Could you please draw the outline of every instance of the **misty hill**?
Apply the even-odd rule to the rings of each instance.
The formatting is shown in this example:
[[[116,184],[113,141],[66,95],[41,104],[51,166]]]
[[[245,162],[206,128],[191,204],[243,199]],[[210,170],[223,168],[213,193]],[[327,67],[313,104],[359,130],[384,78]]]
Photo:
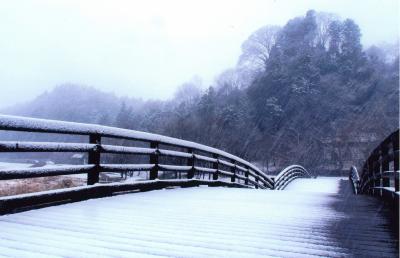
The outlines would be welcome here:
[[[35,98],[31,101],[24,104],[15,106],[2,110],[2,113],[40,118],[63,120],[68,121],[105,124],[110,125],[114,123],[115,118],[123,103],[127,102],[133,108],[137,108],[142,105],[142,101],[137,99],[127,98],[121,98],[109,93],[103,92],[92,87],[84,86],[73,84],[64,84],[54,88],[53,90],[44,93]]]
[[[346,173],[351,164],[361,165],[371,151],[378,143],[399,126],[399,57],[375,46],[365,49],[361,44],[361,31],[357,24],[350,19],[342,20],[331,14],[310,11],[304,16],[294,18],[282,27],[268,25],[257,30],[244,42],[237,66],[222,73],[204,93],[194,81],[182,85],[175,99],[168,101],[143,101],[118,97],[92,88],[68,84],[57,87],[52,91],[41,95],[29,103],[3,111],[3,113],[80,122],[105,124],[125,128],[146,131],[194,141],[219,148],[259,164],[270,171],[292,164],[302,164],[316,174]]]

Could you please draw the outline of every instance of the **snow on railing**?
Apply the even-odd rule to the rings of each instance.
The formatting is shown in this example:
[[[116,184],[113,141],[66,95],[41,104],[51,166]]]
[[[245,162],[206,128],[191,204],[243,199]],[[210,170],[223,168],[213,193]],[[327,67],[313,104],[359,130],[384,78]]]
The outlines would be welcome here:
[[[399,129],[391,134],[373,150],[363,166],[361,176],[358,181],[354,180],[351,182],[358,182],[358,186],[354,194],[365,194],[377,196],[389,205],[393,213],[394,228],[398,237],[399,231],[399,199],[400,195],[399,188],[400,173],[399,156]],[[353,166],[350,171],[350,177],[354,177],[354,171],[358,171]]]
[[[25,132],[30,133],[81,135],[89,136],[89,142],[70,143],[62,142],[6,141],[0,141],[0,152],[51,152],[64,153],[69,152],[88,153],[87,165],[72,165],[52,166],[18,169],[0,169],[0,180],[5,180],[78,174],[87,174],[87,186],[73,189],[34,194],[24,199],[17,196],[4,198],[0,196],[0,212],[6,213],[27,206],[42,205],[49,203],[81,200],[111,195],[117,192],[144,190],[151,190],[169,186],[197,186],[203,184],[211,186],[245,187],[267,189],[284,189],[289,182],[299,177],[310,177],[309,173],[302,167],[298,165],[289,166],[280,173],[274,179],[268,176],[255,166],[247,161],[221,150],[196,143],[155,134],[106,126],[40,119],[4,115],[0,115],[0,130]],[[112,184],[99,184],[100,173],[106,172],[129,173],[134,171],[144,171],[148,175],[146,183],[141,182]],[[148,158],[148,163],[140,164],[104,164],[104,154],[129,155],[137,155]],[[111,139],[128,140],[141,146],[122,146],[102,143],[104,138]],[[159,179],[161,174],[175,173],[176,180]],[[208,175],[208,180],[204,180],[205,175]],[[143,147],[146,143],[149,147]],[[108,142],[119,142],[114,140]]]
[[[390,135],[374,149],[363,166],[360,181],[360,193],[365,194],[378,195],[382,196],[382,187],[393,187],[397,193],[399,189],[399,129]]]
[[[310,173],[303,167],[299,165],[291,165],[282,170],[275,178],[274,183],[274,189],[279,190],[283,190],[289,183],[297,178],[310,178],[312,177]]]
[[[48,168],[29,168],[22,170],[8,170],[0,169],[0,179],[8,179],[27,178],[68,174],[87,173],[89,186],[99,182],[99,173],[106,172],[148,171],[150,180],[158,179],[159,171],[179,171],[187,173],[187,178],[192,179],[196,173],[206,173],[211,174],[213,180],[218,180],[220,176],[231,177],[230,181],[241,183],[247,186],[258,188],[273,188],[273,181],[254,165],[238,157],[223,151],[197,143],[149,133],[98,125],[40,119],[5,115],[0,115],[0,130],[47,133],[75,135],[89,135],[89,143],[42,142],[0,141],[0,152],[79,152],[88,153],[88,165],[84,167],[74,166],[67,166]],[[149,156],[149,164],[102,164],[101,157],[103,153],[145,155]],[[111,138],[137,141],[150,144],[149,148],[108,145],[100,143],[104,137]],[[162,156],[172,158],[182,158],[187,160],[186,165],[168,164],[160,164],[158,158]],[[183,149],[187,151],[179,151],[175,148]],[[176,149],[164,149],[169,147]],[[160,145],[165,146],[162,150]]]
[[[99,184],[100,174],[104,172],[130,173],[136,171],[143,171],[147,173],[149,182],[162,181],[166,183],[139,183],[142,190],[149,189],[153,186],[168,186],[168,182],[173,182],[173,185],[190,186],[205,184],[212,186],[245,187],[267,189],[274,189],[274,181],[254,165],[238,157],[218,149],[192,142],[149,133],[98,125],[49,120],[5,115],[0,115],[0,130],[31,133],[78,135],[89,136],[89,141],[76,143],[58,142],[10,141],[0,141],[0,152],[9,152],[14,153],[27,152],[88,153],[87,165],[70,165],[7,169],[0,167],[0,180],[5,180],[54,176],[80,174],[87,174],[87,187],[75,191],[71,189],[63,191],[57,191],[57,197],[51,197],[51,193],[43,193],[25,200],[18,198],[6,198],[0,197],[0,210],[7,211],[26,206],[57,202],[68,200],[80,200],[110,195],[115,191],[131,191],[138,188],[138,182],[128,184],[122,183],[124,187],[105,187],[104,184]],[[142,164],[106,164],[104,154],[129,155],[140,155]],[[141,146],[133,147],[107,144],[101,143],[105,137],[110,142],[117,142],[122,139]],[[175,174],[177,178],[175,181],[160,179],[160,175],[168,175],[168,173]],[[142,162],[144,157],[148,157],[148,163]],[[208,180],[204,180],[205,175],[208,175]],[[142,147],[147,143],[149,147]],[[203,180],[199,179],[203,176]]]
[[[237,163],[239,170],[243,167],[251,173],[261,178],[264,183],[264,187],[273,188],[273,183],[270,178],[254,165],[238,157],[218,149],[204,145],[188,141],[160,135],[150,133],[98,125],[42,119],[4,115],[0,115],[0,130],[35,132],[64,134],[79,135],[89,135],[92,139],[89,144],[75,145],[61,143],[57,144],[51,143],[15,143],[14,147],[5,145],[13,145],[14,143],[1,142],[0,147],[0,151],[56,151],[60,152],[65,151],[73,151],[76,147],[80,152],[82,148],[93,148],[93,144],[98,146],[99,150],[88,152],[91,153],[129,153],[133,154],[139,150],[139,148],[133,149],[128,147],[116,146],[113,147],[102,145],[100,143],[102,137],[130,140],[145,142],[149,142],[151,146],[156,146],[160,144],[176,147],[188,149],[188,152],[198,151],[212,154],[212,158],[226,163],[220,158],[226,159],[227,163],[233,164]],[[188,153],[165,150],[160,149],[160,153],[152,154],[153,156],[166,155],[179,157],[188,156]],[[92,184],[98,182],[98,176],[96,174],[89,183]],[[206,157],[199,154],[199,158],[211,159],[211,157]],[[152,172],[150,178],[155,179],[155,171]],[[142,149],[143,153],[147,151],[150,152],[153,150],[146,149]],[[93,160],[95,155],[91,155]],[[195,159],[197,155],[191,158]]]
[[[355,166],[351,166],[349,176],[349,178],[353,191],[354,194],[358,194],[359,190],[360,182],[360,178],[356,167]]]

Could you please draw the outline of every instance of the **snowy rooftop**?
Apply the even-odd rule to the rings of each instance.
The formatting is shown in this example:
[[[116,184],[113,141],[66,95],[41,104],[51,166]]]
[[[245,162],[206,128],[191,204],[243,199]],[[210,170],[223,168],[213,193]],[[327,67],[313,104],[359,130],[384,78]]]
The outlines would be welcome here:
[[[359,256],[397,256],[394,240],[385,226],[385,219],[379,211],[379,203],[370,197],[346,195],[349,182],[341,178],[319,178],[294,180],[284,191],[277,191],[246,189],[201,187],[180,189],[171,189],[123,195],[51,207],[10,215],[0,216],[0,256],[23,257],[183,257],[289,257],[319,256],[328,257]],[[370,219],[371,211],[375,217]],[[353,198],[360,198],[356,203]]]

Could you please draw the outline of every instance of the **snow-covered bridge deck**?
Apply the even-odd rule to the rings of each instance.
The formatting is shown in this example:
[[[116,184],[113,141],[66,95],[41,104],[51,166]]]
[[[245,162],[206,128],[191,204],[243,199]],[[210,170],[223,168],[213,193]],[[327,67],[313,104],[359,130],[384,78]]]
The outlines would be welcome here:
[[[122,195],[39,209],[0,217],[0,256],[23,257],[153,257],[300,257],[311,256],[336,257],[350,256],[363,257],[397,257],[396,241],[391,234],[385,212],[379,201],[372,197],[355,195],[350,192],[348,180],[339,178],[320,178],[316,179],[296,179],[283,191],[271,191],[250,189],[201,187],[180,189],[170,189]]]

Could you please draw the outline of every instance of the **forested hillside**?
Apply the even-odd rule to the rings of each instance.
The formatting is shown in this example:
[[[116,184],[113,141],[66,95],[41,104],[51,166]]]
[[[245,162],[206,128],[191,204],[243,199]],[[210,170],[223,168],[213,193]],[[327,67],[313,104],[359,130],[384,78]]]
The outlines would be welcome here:
[[[242,54],[238,59],[237,66],[222,73],[208,89],[202,90],[196,82],[188,82],[180,87],[174,99],[169,101],[144,101],[137,99],[122,98],[87,87],[72,85],[57,86],[52,92],[45,93],[29,103],[5,110],[4,113],[91,123],[97,123],[158,133],[194,141],[219,148],[260,164],[270,171],[298,162],[316,173],[340,173],[353,164],[360,165],[376,144],[399,126],[399,65],[398,48],[382,48],[375,46],[365,49],[361,44],[361,31],[357,24],[350,19],[343,20],[332,14],[309,11],[305,16],[292,19],[284,27],[266,26],[255,31],[242,45]]]

